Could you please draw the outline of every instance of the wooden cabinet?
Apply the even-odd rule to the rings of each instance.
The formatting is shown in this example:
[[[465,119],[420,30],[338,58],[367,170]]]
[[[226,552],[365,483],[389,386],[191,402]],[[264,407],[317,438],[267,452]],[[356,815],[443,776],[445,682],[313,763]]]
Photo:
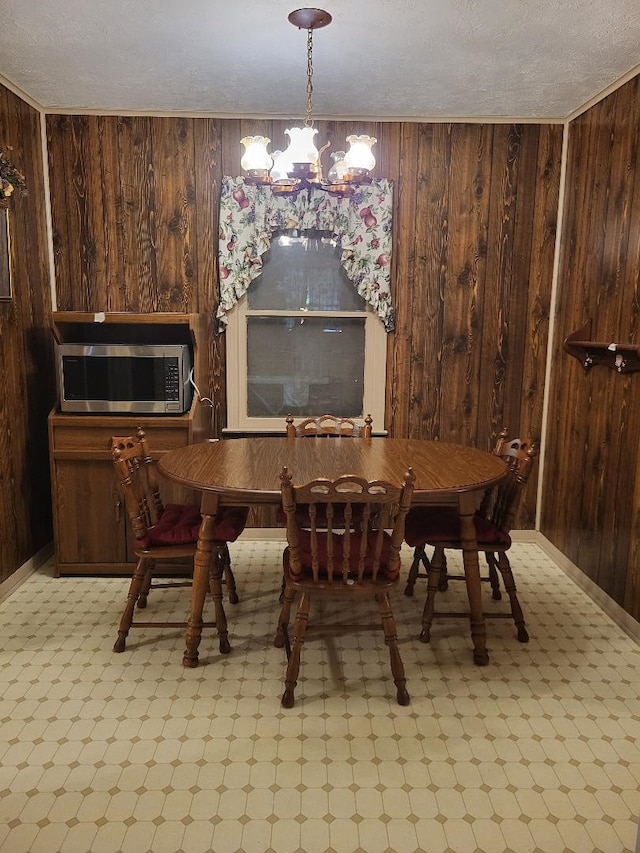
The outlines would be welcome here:
[[[123,504],[113,472],[113,467],[109,461],[95,461],[86,459],[62,459],[57,456],[55,465],[54,496],[54,517],[56,521],[56,557],[58,573],[63,573],[80,568],[88,568],[104,570],[127,563],[127,528]]]
[[[115,475],[110,451],[112,435],[131,435],[139,425],[148,433],[153,456],[158,459],[164,452],[208,438],[211,408],[197,399],[197,394],[188,413],[181,415],[99,414],[66,414],[54,409],[48,417],[56,566],[58,574],[130,574],[134,562],[133,543],[125,506]],[[207,386],[202,355],[198,348],[203,323],[200,315],[123,315],[112,314],[101,320],[101,340],[109,336],[102,324],[112,322],[114,336],[120,324],[125,322],[135,341],[135,322],[147,328],[140,334],[146,343],[153,339],[162,344],[167,325],[172,328],[168,336],[172,343],[181,338],[174,325],[182,326],[187,341],[193,344],[196,383]],[[92,315],[65,312],[54,316],[54,332],[58,341],[91,340]],[[195,496],[166,481],[162,486],[165,502],[195,500]],[[153,324],[156,332],[148,330]]]

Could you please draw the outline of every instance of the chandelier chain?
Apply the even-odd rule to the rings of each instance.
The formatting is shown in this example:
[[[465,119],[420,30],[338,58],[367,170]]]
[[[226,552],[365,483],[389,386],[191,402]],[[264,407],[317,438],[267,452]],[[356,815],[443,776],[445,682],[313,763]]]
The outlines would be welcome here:
[[[306,91],[307,97],[306,112],[305,127],[312,127],[313,93],[313,62],[312,58],[313,48],[313,28],[309,27],[307,34],[307,82]]]

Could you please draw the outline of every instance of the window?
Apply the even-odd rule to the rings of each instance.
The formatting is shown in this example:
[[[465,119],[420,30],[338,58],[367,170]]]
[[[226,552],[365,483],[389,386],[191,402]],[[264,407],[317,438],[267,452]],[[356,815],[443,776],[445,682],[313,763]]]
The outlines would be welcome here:
[[[228,425],[230,429],[283,430],[283,419],[289,414],[299,417],[329,412],[348,417],[361,417],[371,413],[376,428],[383,428],[386,360],[386,333],[382,322],[352,285],[340,261],[340,249],[328,231],[274,231],[269,251],[263,256],[263,273],[251,283],[246,296],[228,314],[227,339],[227,373]]]

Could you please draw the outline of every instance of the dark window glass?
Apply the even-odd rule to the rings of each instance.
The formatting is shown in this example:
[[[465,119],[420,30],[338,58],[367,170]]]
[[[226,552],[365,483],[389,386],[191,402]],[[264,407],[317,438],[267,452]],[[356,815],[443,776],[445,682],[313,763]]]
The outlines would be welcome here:
[[[303,232],[278,231],[273,234],[269,251],[263,257],[263,273],[251,283],[247,294],[249,310],[320,311],[366,311],[366,305],[349,279],[340,261],[341,250],[328,232],[308,231]]]
[[[363,402],[365,320],[357,318],[281,317],[255,317],[247,318],[248,394],[248,416],[253,417],[275,417],[288,414],[308,416],[328,412],[347,417],[363,415]]]

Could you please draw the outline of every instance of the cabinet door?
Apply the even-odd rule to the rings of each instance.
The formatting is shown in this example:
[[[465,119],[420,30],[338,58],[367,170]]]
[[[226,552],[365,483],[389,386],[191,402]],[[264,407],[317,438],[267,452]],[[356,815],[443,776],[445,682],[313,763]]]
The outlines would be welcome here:
[[[62,570],[65,563],[126,563],[128,559],[126,537],[126,509],[118,488],[111,461],[75,460],[59,460],[56,464],[56,504],[54,508],[57,518],[56,526],[58,538],[56,545],[58,564]]]

